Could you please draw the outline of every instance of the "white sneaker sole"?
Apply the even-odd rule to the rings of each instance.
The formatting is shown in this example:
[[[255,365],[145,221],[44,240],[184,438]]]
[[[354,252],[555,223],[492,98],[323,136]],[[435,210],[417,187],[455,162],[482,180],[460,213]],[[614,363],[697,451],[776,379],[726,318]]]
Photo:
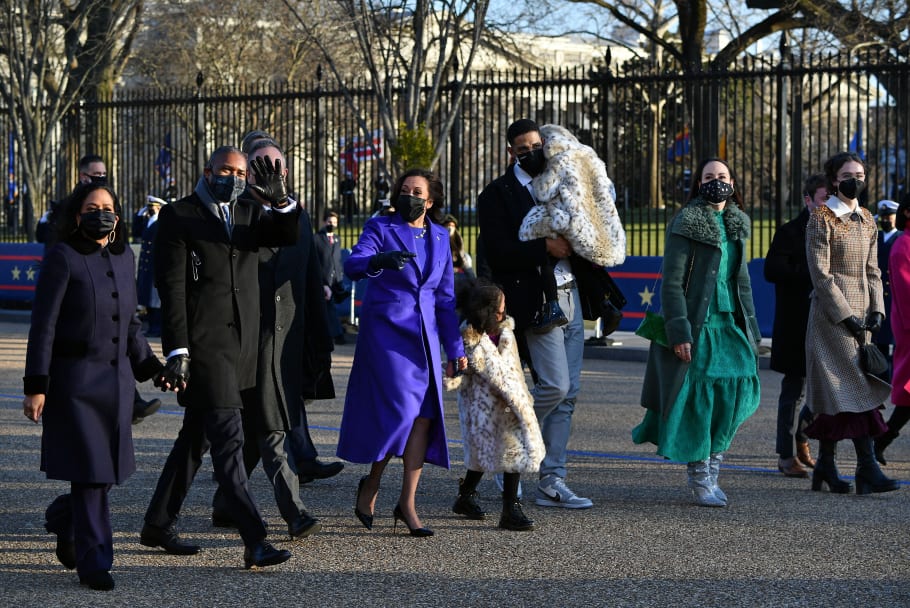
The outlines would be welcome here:
[[[562,502],[548,498],[538,497],[535,498],[535,503],[537,506],[548,507],[554,507],[570,509],[585,509],[593,507],[593,503],[589,500],[581,501],[577,501],[573,503]]]

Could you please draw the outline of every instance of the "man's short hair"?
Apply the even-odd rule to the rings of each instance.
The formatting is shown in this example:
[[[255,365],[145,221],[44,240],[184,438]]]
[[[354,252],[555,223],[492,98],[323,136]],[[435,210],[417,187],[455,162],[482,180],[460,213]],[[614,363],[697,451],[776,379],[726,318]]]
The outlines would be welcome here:
[[[539,127],[537,123],[531,119],[523,118],[516,121],[509,125],[507,132],[507,139],[509,146],[512,146],[516,138],[526,133],[533,132],[539,132]]]
[[[270,134],[261,130],[252,130],[245,134],[241,142],[240,147],[242,151],[248,154],[252,152],[251,148],[258,140],[265,139],[271,140],[272,138]]]
[[[78,168],[80,172],[84,172],[88,170],[89,165],[93,163],[100,163],[104,164],[102,157],[96,154],[90,154],[84,156],[80,159],[78,164]]]
[[[234,153],[239,154],[246,159],[248,155],[238,148],[232,145],[225,145],[216,149],[210,156],[204,168],[212,169],[217,159],[225,157],[229,154]]]
[[[809,197],[810,199],[814,197],[816,191],[820,188],[827,188],[827,180],[824,174],[815,174],[808,177],[804,185],[804,195]]]
[[[340,217],[338,213],[334,211],[331,210],[326,212],[324,218],[324,222],[333,217],[337,219],[341,218]]]

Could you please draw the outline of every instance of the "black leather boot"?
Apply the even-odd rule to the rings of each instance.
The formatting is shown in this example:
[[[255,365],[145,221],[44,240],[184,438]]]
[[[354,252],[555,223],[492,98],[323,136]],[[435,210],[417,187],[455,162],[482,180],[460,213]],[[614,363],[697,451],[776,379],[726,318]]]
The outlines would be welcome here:
[[[486,514],[477,502],[478,496],[476,489],[477,482],[481,476],[477,475],[477,479],[472,479],[471,470],[465,479],[459,479],[459,491],[458,496],[452,508],[453,512],[464,516],[473,520],[485,520]]]
[[[853,439],[857,457],[857,466],[855,475],[856,489],[856,494],[878,493],[899,490],[899,483],[895,480],[888,478],[882,473],[874,456],[873,449],[873,441],[870,436]]]
[[[516,499],[508,502],[504,501],[502,513],[499,523],[499,527],[507,530],[518,531],[523,531],[532,530],[535,522],[524,515],[520,502]]]
[[[883,434],[874,439],[874,451],[876,460],[883,465],[887,465],[884,455],[884,450],[899,436],[899,432],[910,419],[910,407],[901,406],[903,407],[895,407],[888,422],[888,430]]]
[[[826,483],[831,493],[849,493],[852,488],[850,483],[840,479],[835,460],[836,458],[836,441],[824,440],[819,442],[819,453],[813,473],[812,478],[812,491],[821,491],[822,483]]]

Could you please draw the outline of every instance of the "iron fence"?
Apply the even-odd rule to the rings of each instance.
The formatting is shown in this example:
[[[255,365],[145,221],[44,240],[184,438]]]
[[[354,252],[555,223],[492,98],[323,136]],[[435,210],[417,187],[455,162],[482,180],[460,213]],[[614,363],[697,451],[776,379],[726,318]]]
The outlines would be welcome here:
[[[746,57],[726,72],[666,73],[644,62],[550,70],[476,73],[468,86],[438,167],[447,188],[447,210],[459,218],[470,250],[474,250],[474,204],[481,189],[507,167],[505,127],[518,116],[562,124],[599,152],[617,189],[617,204],[627,230],[629,255],[658,255],[662,250],[664,225],[689,194],[691,170],[701,156],[719,155],[730,162],[754,225],[751,256],[763,256],[776,226],[796,215],[801,207],[801,185],[809,174],[819,172],[826,157],[845,148],[861,152],[868,162],[869,205],[881,198],[899,199],[905,191],[908,167],[906,131],[910,122],[910,68],[884,54],[844,55],[817,57]],[[350,244],[377,206],[377,180],[391,158],[387,148],[379,160],[354,140],[375,135],[380,126],[377,96],[365,85],[342,89],[316,79],[299,85],[260,85],[115,92],[110,99],[81,101],[55,132],[58,153],[48,161],[47,180],[29,192],[20,182],[17,195],[5,194],[0,240],[17,241],[33,239],[35,222],[51,201],[65,196],[76,180],[76,159],[86,153],[101,153],[130,217],[144,205],[147,194],[184,196],[195,186],[207,155],[218,145],[238,142],[246,131],[259,128],[270,132],[287,150],[291,185],[318,225],[325,208],[342,213],[341,236]],[[16,157],[21,147],[2,112],[0,127],[12,140],[0,158],[11,167],[12,178],[20,174]],[[342,196],[341,185],[347,171],[354,180],[353,196]],[[452,104],[452,85],[442,90],[443,104]]]

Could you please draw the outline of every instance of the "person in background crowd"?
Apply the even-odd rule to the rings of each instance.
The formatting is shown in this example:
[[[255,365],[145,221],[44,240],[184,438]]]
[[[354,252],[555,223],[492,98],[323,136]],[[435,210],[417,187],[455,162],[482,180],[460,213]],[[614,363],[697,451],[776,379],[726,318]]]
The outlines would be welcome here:
[[[892,298],[889,312],[894,343],[891,401],[894,407],[884,433],[875,438],[874,445],[876,460],[883,465],[887,464],[884,451],[899,435],[902,429],[910,418],[910,337],[910,240],[905,233],[910,210],[910,194],[902,200],[895,214],[895,227],[900,235],[892,241],[888,268],[890,277]]]
[[[742,199],[729,166],[722,159],[710,158],[701,161],[694,173],[689,203],[672,218],[667,229],[660,297],[669,347],[651,342],[642,393],[642,404],[648,410],[642,423],[631,432],[635,443],[655,443],[658,455],[687,464],[688,485],[698,505],[709,507],[726,507],[728,498],[717,483],[723,452],[728,450],[740,425],[757,410],[760,399],[760,382],[758,372],[758,349],[761,337],[756,319],[746,256],[751,220],[741,211]]]
[[[525,241],[519,240],[519,231],[523,218],[535,203],[532,192],[532,176],[522,168],[542,161],[542,143],[537,123],[528,119],[519,119],[508,127],[506,134],[510,164],[505,173],[485,187],[477,202],[479,227],[478,264],[504,292],[508,314],[514,318],[520,353],[528,353],[536,380],[531,392],[546,448],[546,456],[541,464],[535,499],[537,506],[577,509],[590,508],[594,502],[573,492],[565,482],[567,474],[567,449],[580,382],[584,345],[584,327],[572,264],[581,258],[570,258],[571,248],[565,237],[541,238]],[[555,266],[560,307],[566,314],[569,323],[543,334],[533,333],[534,316],[544,305],[544,289],[538,266],[548,263],[550,255],[558,261]],[[479,264],[482,250],[484,265]]]
[[[442,182],[432,173],[417,168],[404,172],[395,185],[397,215],[370,219],[343,268],[352,280],[371,279],[361,307],[361,323],[344,406],[337,455],[348,461],[371,465],[370,473],[361,479],[356,493],[355,516],[367,529],[372,529],[381,477],[391,457],[403,457],[404,470],[401,491],[393,512],[394,522],[402,520],[413,537],[433,536],[433,531],[422,524],[416,510],[415,497],[424,462],[448,468],[449,463],[443,413],[441,348],[447,353],[446,375],[450,377],[467,366],[455,308],[453,271],[447,231],[438,224],[445,200]]]
[[[46,530],[57,535],[56,556],[65,567],[77,570],[80,583],[94,590],[112,590],[113,538],[108,495],[112,484],[122,484],[136,470],[130,421],[133,415],[132,391],[136,380],[145,381],[157,375],[162,367],[143,335],[135,313],[136,303],[133,254],[126,242],[119,201],[113,190],[103,182],[79,185],[63,204],[58,218],[59,242],[45,257],[37,283],[27,350],[24,383],[24,413],[31,421],[42,422],[41,467],[49,479],[69,480],[72,491],[55,499],[46,512]]]
[[[165,464],[144,518],[140,541],[143,546],[159,547],[174,555],[193,555],[200,547],[182,542],[174,526],[208,443],[217,482],[226,495],[229,516],[237,525],[245,546],[244,563],[246,568],[276,565],[291,558],[290,552],[276,549],[266,541],[267,530],[250,492],[242,456],[241,392],[255,386],[260,320],[257,250],[262,247],[292,245],[297,239],[298,221],[295,204],[290,202],[280,167],[268,167],[257,179],[258,187],[267,190],[270,210],[240,197],[246,187],[247,155],[232,146],[223,146],[213,152],[193,193],[161,210],[155,246],[155,271],[163,312],[162,346],[168,360],[158,383],[178,391],[178,401],[185,409],[182,426]]]
[[[133,238],[140,241],[140,253],[137,271],[137,292],[140,311],[144,311],[147,323],[147,329],[145,333],[147,337],[161,337],[161,304],[159,295],[154,283],[153,246],[158,226],[157,221],[161,206],[167,204],[163,199],[149,195],[147,199],[147,205],[136,214],[132,229]]]
[[[869,332],[878,331],[884,318],[881,278],[876,259],[877,231],[872,214],[858,203],[865,185],[866,169],[864,161],[857,153],[841,152],[826,160],[825,171],[830,197],[824,205],[814,210],[807,225],[807,259],[813,286],[812,299],[806,340],[807,372],[807,402],[816,417],[806,429],[806,435],[819,440],[819,454],[812,478],[812,490],[819,491],[824,483],[832,493],[849,493],[852,484],[840,479],[836,464],[836,445],[839,440],[852,439],[857,454],[856,489],[858,494],[893,491],[899,488],[899,483],[886,477],[879,468],[873,453],[873,438],[888,430],[879,410],[891,391],[886,382],[862,370],[859,361],[859,346],[867,343]]]
[[[892,246],[901,232],[895,226],[896,213],[899,207],[897,202],[889,200],[881,200],[878,204],[878,213],[876,217],[880,226],[877,243],[878,265],[881,275],[884,307],[886,311],[890,311],[892,299],[891,282],[889,270],[889,257]],[[890,383],[891,375],[892,349],[894,341],[891,325],[891,318],[889,313],[882,322],[882,326],[872,337],[873,341],[889,362],[889,372],[883,379]]]
[[[812,284],[806,256],[806,229],[811,211],[824,203],[828,196],[826,179],[822,173],[807,178],[803,192],[804,207],[796,218],[783,225],[776,231],[764,263],[765,280],[775,285],[775,308],[770,365],[772,369],[783,374],[777,412],[776,451],[779,456],[777,469],[787,477],[808,478],[808,473],[804,467],[813,468],[815,463],[811,456],[808,440],[804,431],[812,418],[811,412],[804,402],[806,369],[805,342],[809,313]],[[802,401],[797,421],[796,414]]]
[[[335,296],[344,294],[345,290],[343,284],[343,269],[341,259],[341,238],[336,232],[338,225],[338,214],[332,210],[325,213],[324,226],[315,234],[315,242],[316,252],[321,268],[324,286],[326,307],[330,333],[336,344],[344,344],[346,340],[344,330],[339,320],[337,311],[335,307],[336,303]]]
[[[466,475],[459,483],[458,497],[452,508],[453,512],[471,519],[485,519],[485,514],[478,503],[476,488],[484,472],[503,472],[502,510],[499,522],[499,528],[517,531],[531,530],[535,523],[524,514],[517,493],[521,473],[536,473],[546,453],[533,405],[533,399],[528,390],[513,331],[514,321],[506,315],[505,300],[501,289],[483,280],[465,284],[458,294],[458,308],[466,319],[461,328],[468,364],[465,374],[445,381],[447,390],[457,389],[460,420],[464,445]]]

